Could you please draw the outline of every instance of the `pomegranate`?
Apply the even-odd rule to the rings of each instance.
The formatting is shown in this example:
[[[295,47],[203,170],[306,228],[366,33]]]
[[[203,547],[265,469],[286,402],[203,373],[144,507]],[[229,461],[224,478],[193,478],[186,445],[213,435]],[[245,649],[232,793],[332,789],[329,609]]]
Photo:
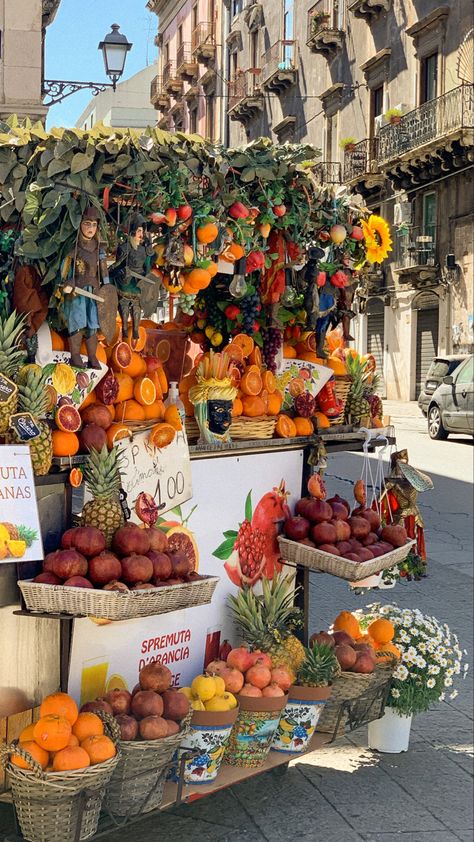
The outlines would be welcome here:
[[[103,698],[111,707],[114,715],[123,714],[129,714],[132,696],[127,690],[121,689],[114,689],[106,693]]]
[[[341,504],[347,509],[347,516],[349,516],[350,512],[350,504],[343,498],[336,494],[331,498],[327,499],[327,503],[331,505],[331,507],[332,507],[334,503]]]
[[[370,532],[367,536],[367,537],[363,539],[362,543],[364,547],[368,547],[376,543],[378,539],[376,534],[374,532]]]
[[[351,669],[355,664],[358,656],[354,649],[350,646],[345,644],[336,645],[335,652],[338,661],[340,665],[342,670],[346,671]]]
[[[301,540],[300,539],[299,543],[313,548],[317,546],[316,545],[315,542],[308,538],[305,538]]]
[[[137,497],[135,504],[135,511],[137,516],[141,522],[149,526],[154,525],[158,518],[159,509],[153,496],[145,492],[141,492]]]
[[[97,424],[91,423],[85,425],[79,434],[80,446],[80,452],[87,453],[92,449],[100,451],[107,443],[107,438],[106,431]]]
[[[172,678],[172,674],[168,667],[157,662],[154,662],[147,665],[140,670],[139,675],[139,683],[142,690],[151,690],[157,693],[162,693],[171,687]]]
[[[227,658],[227,666],[238,670],[243,673],[246,673],[253,663],[253,658],[249,651],[244,647],[240,647],[238,648],[232,649]]]
[[[239,693],[244,684],[244,674],[235,668],[227,667],[218,674],[223,678],[225,685],[225,690],[234,694]]]
[[[246,518],[241,525],[234,546],[234,550],[224,566],[229,577],[233,583],[239,586],[246,585],[251,586],[261,578],[265,565],[265,559],[264,555],[266,536],[259,528],[254,528]]]
[[[272,682],[271,684],[263,688],[262,693],[262,697],[281,697],[285,696],[285,693],[281,687],[277,684]]]
[[[220,675],[224,670],[228,669],[226,661],[222,660],[212,660],[206,667],[206,672],[211,675],[215,674]]]
[[[369,674],[374,672],[375,666],[375,661],[373,657],[367,652],[362,652],[357,655],[355,663],[352,667],[352,671],[358,673]]]
[[[110,715],[113,715],[112,706],[103,698],[98,698],[98,699],[84,703],[80,708],[80,712],[91,712],[96,713],[100,711],[104,712]]]
[[[166,580],[171,577],[173,570],[171,561],[169,556],[165,553],[151,550],[146,554],[151,561],[153,566],[153,578],[161,580]]]
[[[110,405],[116,400],[119,390],[119,384],[112,370],[110,368],[105,376],[95,387],[95,391],[98,401],[105,405]]]
[[[119,726],[121,734],[120,735],[121,740],[126,741],[132,741],[138,736],[138,723],[135,718],[126,714],[121,714],[116,717],[116,721]]]
[[[296,414],[301,417],[310,418],[316,410],[316,399],[308,392],[304,392],[296,397],[294,403]],[[313,496],[317,496],[321,493],[325,498],[326,494],[323,481],[321,480],[322,488],[318,491],[318,495]],[[308,485],[308,490],[312,493],[309,487],[309,482]],[[311,483],[312,476],[310,480]]]
[[[310,521],[301,516],[297,515],[286,520],[284,524],[284,534],[290,539],[294,541],[300,541],[308,536],[310,527]]]
[[[145,555],[150,550],[150,545],[149,530],[141,529],[138,525],[131,523],[126,523],[115,532],[112,543],[114,551],[120,556],[126,556],[133,554]]]
[[[309,642],[311,648],[315,644],[331,646],[329,647],[333,648],[336,646],[333,636],[327,632],[323,630],[319,632],[311,635]]]
[[[294,683],[295,677],[287,668],[282,666],[274,668],[271,672],[271,683],[275,684],[279,687],[286,693],[291,685]]]
[[[379,539],[379,544],[380,546],[383,550],[383,554],[385,554],[392,551],[393,550],[393,546],[389,543],[386,541],[380,541]]]
[[[351,544],[347,541],[339,541],[341,542],[336,542],[336,546],[341,556],[346,556],[347,552],[351,552]]]
[[[193,572],[193,562],[183,551],[178,550],[168,553],[172,569],[172,577],[178,578],[182,578],[186,577]]]
[[[287,501],[288,494],[283,479],[279,486],[263,495],[254,510],[251,525],[253,530],[259,530],[263,538],[263,556],[264,560],[263,569],[267,578],[272,579],[275,573],[280,571],[282,567],[278,538],[281,523],[290,516]]]
[[[400,525],[392,525],[394,524],[383,527],[381,538],[390,544],[394,547],[401,547],[407,543],[408,537],[406,529]]]
[[[330,503],[333,514],[333,519],[336,519],[346,521],[349,515],[349,510],[344,504],[337,501]]]
[[[345,520],[340,519],[336,519],[331,521],[331,523],[334,527],[336,531],[336,541],[348,541],[351,536],[351,529],[349,523]]]
[[[262,697],[263,695],[262,690],[246,682],[241,689],[239,693],[240,696],[255,697]]]
[[[371,532],[376,532],[380,527],[381,523],[379,514],[371,508],[366,508],[361,512],[361,516],[365,518],[369,521],[371,528]]]
[[[268,667],[271,671],[272,667],[272,659],[268,653],[264,653],[258,650],[251,653],[252,662],[250,666],[253,666],[257,664],[261,665]]]
[[[364,481],[362,479],[358,479],[354,485],[354,496],[357,502],[364,506],[366,506],[367,499],[366,494],[366,489]]]
[[[352,516],[348,520],[351,529],[351,533],[354,537],[358,539],[362,539],[366,537],[369,533],[371,531],[369,522],[363,517]]]
[[[314,526],[311,531],[311,535],[316,544],[334,544],[337,539],[335,527],[331,523],[325,522],[321,522]]]
[[[333,555],[340,556],[341,554],[337,547],[333,544],[324,543],[319,545],[319,549],[325,552]]]
[[[125,582],[131,586],[140,582],[147,582],[153,577],[153,565],[151,560],[146,556],[135,553],[122,559],[122,575]]]
[[[350,560],[354,562],[359,562],[362,560],[357,553],[353,552],[348,552],[350,553],[345,553],[344,556],[347,560]]]
[[[375,557],[379,557],[383,555],[384,554],[384,550],[382,549],[378,543],[375,543],[370,545],[370,550],[373,556]]]
[[[112,422],[111,414],[104,404],[94,403],[84,409],[81,414],[83,424],[94,424],[106,430],[111,426]]]
[[[86,576],[88,569],[88,564],[86,558],[74,549],[58,551],[52,563],[52,572],[61,579],[69,579],[76,576]]]
[[[311,499],[308,503],[305,516],[313,523],[318,523],[331,520],[332,516],[332,508],[324,501],[315,499]]]
[[[310,477],[307,484],[308,491],[311,497],[321,500],[325,499],[327,494],[325,484],[323,479],[321,475],[317,473],[313,473]],[[313,398],[315,405],[316,402]]]
[[[45,557],[43,561],[43,572],[47,572],[52,573],[53,571],[54,560],[61,551],[62,550],[56,550],[56,551],[48,553]],[[64,533],[63,538],[66,533]]]
[[[37,575],[33,580],[33,582],[38,583],[54,585],[57,584],[61,584],[61,579],[57,577],[54,573],[48,571],[44,571]]]
[[[271,682],[272,674],[269,668],[265,666],[256,664],[248,670],[245,675],[246,682],[261,689],[262,689]]]
[[[166,552],[168,547],[168,541],[165,533],[160,529],[154,526],[151,526],[148,531],[147,534],[150,541],[150,550],[158,552]]]
[[[124,583],[120,581],[114,580],[108,583],[109,584],[104,585],[103,590],[109,591],[124,592],[128,592],[129,590],[128,586]]]
[[[89,589],[93,589],[94,585],[86,578],[82,576],[76,575],[68,579],[64,582],[64,586],[85,588]]]
[[[100,586],[112,581],[120,578],[122,574],[122,565],[116,556],[109,551],[105,550],[89,560],[89,569],[88,573],[90,578],[93,583]]]
[[[344,644],[350,646],[354,645],[354,640],[347,632],[341,631],[335,631],[332,635],[337,645]]]
[[[360,560],[363,562],[371,560],[375,557],[374,556],[368,547],[362,547],[361,549],[357,551],[357,555],[358,555]]]

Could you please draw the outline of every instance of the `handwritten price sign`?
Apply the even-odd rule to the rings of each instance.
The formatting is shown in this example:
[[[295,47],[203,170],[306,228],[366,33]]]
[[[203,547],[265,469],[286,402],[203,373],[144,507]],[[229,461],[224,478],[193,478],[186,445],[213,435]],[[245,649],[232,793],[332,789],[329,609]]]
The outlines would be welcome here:
[[[123,456],[123,464],[121,468],[122,486],[127,496],[127,503],[131,511],[131,520],[139,523],[135,510],[135,502],[140,493],[145,492],[153,497],[160,513],[160,515],[192,498],[191,468],[188,445],[184,432],[178,432],[172,443],[162,449],[156,448],[149,442],[149,432],[145,431],[134,435],[131,441],[123,439],[117,443]]]

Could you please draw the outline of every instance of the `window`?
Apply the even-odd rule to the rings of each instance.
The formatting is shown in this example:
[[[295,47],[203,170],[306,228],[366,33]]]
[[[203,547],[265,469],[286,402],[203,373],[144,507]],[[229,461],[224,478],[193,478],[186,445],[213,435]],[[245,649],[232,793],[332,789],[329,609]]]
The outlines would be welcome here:
[[[243,0],[232,0],[231,8],[232,16],[233,17],[234,17],[239,14],[242,10],[243,6]]]
[[[474,377],[474,358],[471,358],[462,366],[456,379],[456,384],[463,383],[472,384]]]
[[[237,78],[238,72],[238,52],[234,50],[230,57],[230,78],[233,82]]]
[[[163,60],[163,65],[164,65],[168,64],[169,60],[169,42],[167,42],[163,47],[163,54],[162,52]]]
[[[196,134],[197,132],[197,108],[193,108],[195,109],[190,110],[190,133],[192,134]]]
[[[420,99],[420,105],[437,97],[438,79],[438,53],[434,53],[421,60],[421,76]]]
[[[208,22],[213,23],[215,19],[215,0],[209,0],[208,11]]]
[[[373,138],[376,133],[376,126],[375,119],[383,113],[384,91],[383,85],[372,89],[370,93],[370,137]]]
[[[425,234],[433,237],[433,243],[435,240],[437,217],[437,210],[436,193],[430,193],[423,196],[423,229]]]
[[[199,8],[198,3],[195,3],[192,8],[192,32],[194,33],[198,25],[199,21]]]
[[[183,27],[184,26],[180,25],[177,30],[177,44],[178,48],[182,46],[183,44]]]
[[[326,117],[325,144],[325,155],[326,161],[330,162],[334,159],[332,158],[333,144],[333,134],[334,118],[331,116]]]
[[[215,101],[214,96],[208,96],[206,102],[206,138],[210,140],[214,140],[214,131],[215,109]]]
[[[255,31],[250,33],[250,68],[259,68],[259,32]]]
[[[294,52],[294,46],[293,42],[294,36],[294,0],[284,0],[283,34],[283,39],[286,43],[284,45],[284,56],[285,68],[291,69],[294,64],[293,60]]]

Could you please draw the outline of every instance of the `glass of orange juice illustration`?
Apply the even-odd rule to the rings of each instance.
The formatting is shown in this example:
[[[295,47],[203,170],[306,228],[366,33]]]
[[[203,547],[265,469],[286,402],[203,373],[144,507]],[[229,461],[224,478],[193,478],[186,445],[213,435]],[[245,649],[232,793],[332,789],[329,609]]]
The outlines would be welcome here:
[[[81,690],[80,701],[81,705],[88,701],[95,700],[98,696],[102,696],[106,691],[106,681],[109,664],[105,655],[83,661],[83,665],[81,677]]]

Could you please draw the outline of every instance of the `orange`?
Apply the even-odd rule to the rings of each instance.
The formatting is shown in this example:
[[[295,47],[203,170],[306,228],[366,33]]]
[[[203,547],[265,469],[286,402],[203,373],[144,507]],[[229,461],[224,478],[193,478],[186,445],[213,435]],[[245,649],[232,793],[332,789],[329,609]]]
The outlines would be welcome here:
[[[96,353],[97,358],[100,362],[107,363],[107,355],[104,346],[99,342],[97,346]],[[81,355],[86,356],[88,355],[87,348],[85,341],[81,343],[80,350]]]
[[[283,401],[281,393],[276,391],[268,396],[267,407],[267,411],[269,415],[279,415]]]
[[[89,755],[86,750],[79,746],[69,746],[57,752],[54,757],[53,762],[53,771],[58,772],[63,772],[77,770],[89,767],[91,765],[91,761]]]
[[[73,735],[77,737],[80,744],[88,737],[102,735],[104,732],[104,726],[102,720],[97,715],[92,712],[80,712],[78,717],[72,728]]]
[[[306,389],[305,381],[302,377],[298,376],[293,378],[290,382],[288,388],[289,393],[292,397],[296,397],[303,394]]]
[[[228,371],[228,376],[231,382],[232,386],[238,388],[241,382],[241,378],[242,376],[240,370],[237,366],[229,366]]]
[[[72,727],[69,721],[64,717],[51,714],[50,715],[42,716],[35,725],[34,730],[34,740],[39,746],[47,751],[57,751],[66,747],[72,732]]]
[[[175,405],[171,405],[165,408],[164,421],[171,425],[176,431],[182,430],[182,424],[180,416],[177,408]]]
[[[299,359],[321,365],[326,365],[326,360],[320,358],[313,352],[305,351],[297,354]]]
[[[199,291],[204,289],[208,287],[211,281],[211,275],[207,270],[199,268],[193,268],[190,272],[186,274],[186,282]]]
[[[96,395],[94,390],[92,390],[87,396],[80,406],[79,408],[80,410],[84,409],[88,406],[96,402]]]
[[[350,611],[344,610],[339,613],[334,622],[333,626],[335,631],[344,631],[355,640],[361,636],[361,629],[357,619]]]
[[[199,289],[191,285],[189,281],[187,280],[183,283],[182,292],[186,294],[187,295],[196,295],[199,291]]]
[[[125,373],[121,372],[117,372],[115,376],[119,384],[119,390],[116,398],[114,403],[119,403],[133,398],[134,384],[132,377]]]
[[[179,383],[179,387],[180,397],[183,393],[187,393],[192,386],[196,385],[197,381],[194,371],[181,378]]]
[[[265,415],[265,406],[264,402],[260,397],[256,396],[247,395],[242,398],[243,415],[247,417],[259,417]]]
[[[371,623],[368,628],[369,633],[376,643],[381,644],[386,644],[392,641],[395,634],[395,628],[391,621],[385,618],[378,618]]]
[[[127,339],[125,340],[132,350],[139,352],[143,350],[145,346],[147,338],[146,328],[140,324],[138,330],[140,336],[136,339],[132,339],[132,326],[129,326],[127,332]]]
[[[33,740],[22,742],[21,747],[27,752],[41,765],[42,769],[45,769],[49,761],[49,752],[41,747]],[[21,769],[32,770],[32,768],[23,758],[18,755],[13,754],[11,757],[11,763]]]
[[[400,659],[402,655],[401,650],[397,646],[390,642],[384,644],[380,644],[374,643],[374,647],[376,651],[377,655],[377,659],[382,658],[389,658],[394,656],[398,659]]]
[[[260,348],[256,345],[255,345],[248,358],[250,364],[256,365],[260,370],[263,364],[262,360],[262,356]]]
[[[234,262],[242,258],[245,253],[243,248],[239,243],[232,242],[227,246],[221,254],[222,259],[228,262]]]
[[[204,244],[208,244],[213,242],[217,237],[219,232],[218,228],[216,224],[212,222],[208,222],[198,227],[196,231],[196,235],[198,242]]]
[[[327,429],[331,427],[330,422],[328,418],[324,413],[320,411],[316,411],[313,416],[316,420],[318,429]]]
[[[50,328],[51,339],[52,343],[52,351],[62,351],[66,350],[66,344],[64,338],[58,333]]]
[[[238,417],[242,415],[243,413],[243,404],[241,399],[239,398],[235,398],[233,402],[232,415],[232,417]]]
[[[33,732],[34,728],[34,722],[24,728],[21,732],[18,738],[19,742],[22,743],[28,741],[34,740],[34,736]]]
[[[111,350],[109,358],[109,362],[114,371],[120,371],[129,365],[132,359],[132,351],[127,343],[120,341],[118,341]]]
[[[237,345],[232,342],[224,348],[224,353],[232,360],[242,363],[244,358],[243,347],[241,344]]]
[[[157,375],[158,380],[162,394],[162,398],[168,391],[168,382],[166,373],[163,367],[161,367],[156,370],[155,374]],[[158,388],[157,393],[158,395]]]
[[[53,455],[59,457],[66,457],[76,455],[79,449],[79,440],[77,434],[70,432],[65,432],[58,430],[52,430]]]
[[[313,424],[310,419],[301,417],[296,417],[293,419],[297,432],[297,436],[309,436],[313,434],[314,430]]]
[[[163,420],[165,413],[165,408],[163,400],[156,400],[150,405],[144,406],[145,416],[145,420]]]
[[[339,359],[335,357],[329,357],[327,360],[327,366],[331,368],[335,375],[347,375],[347,368],[344,362]]]
[[[91,736],[85,739],[81,745],[81,747],[88,753],[90,760],[92,766],[106,761],[114,757],[116,753],[115,745],[110,738],[104,735],[99,736]]]
[[[145,421],[145,412],[144,407],[135,400],[132,399],[116,405],[116,418],[117,422],[130,421]]]
[[[216,262],[213,261],[212,260],[208,266],[206,266],[206,271],[210,274],[211,278],[215,277],[215,276],[218,272],[218,266]]]
[[[174,439],[176,434],[176,430],[171,424],[162,422],[154,426],[150,431],[149,437],[152,444],[157,448],[163,448],[170,444]]]
[[[69,739],[67,748],[68,747],[80,746],[79,745],[79,741],[77,737],[73,734],[72,733]]]
[[[136,378],[146,374],[146,365],[145,361],[141,355],[135,351],[132,351],[132,357],[130,363],[127,365],[122,367],[122,370],[133,378]]]
[[[112,421],[115,419],[115,406],[112,404],[104,404],[105,407],[108,411],[111,417]]]
[[[40,706],[40,718],[51,714],[66,718],[72,726],[76,721],[78,717],[78,708],[76,703],[72,697],[65,693],[59,691],[44,698]]]
[[[283,346],[283,357],[286,359],[293,359],[297,357],[296,349],[292,346],[288,344],[285,343]]]
[[[143,376],[135,381],[133,392],[133,396],[138,403],[143,406],[148,406],[154,403],[156,399],[156,389],[152,380],[148,376]]]
[[[289,438],[296,437],[297,433],[295,424],[293,420],[287,416],[281,413],[278,418],[275,430],[277,437],[285,438]]]
[[[233,338],[232,345],[241,348],[243,357],[247,357],[251,354],[254,349],[255,345],[254,341],[252,337],[245,335],[247,334],[240,333]]]
[[[255,369],[247,370],[244,374],[241,379],[240,387],[242,392],[247,395],[257,396],[262,390],[263,385],[260,373],[255,366]]]
[[[274,393],[277,387],[277,384],[275,376],[269,369],[263,372],[262,378],[263,382],[263,386],[269,394]]]
[[[124,424],[118,422],[111,425],[106,432],[108,448],[112,449],[116,442],[124,438],[131,438],[132,434],[131,429]]]

